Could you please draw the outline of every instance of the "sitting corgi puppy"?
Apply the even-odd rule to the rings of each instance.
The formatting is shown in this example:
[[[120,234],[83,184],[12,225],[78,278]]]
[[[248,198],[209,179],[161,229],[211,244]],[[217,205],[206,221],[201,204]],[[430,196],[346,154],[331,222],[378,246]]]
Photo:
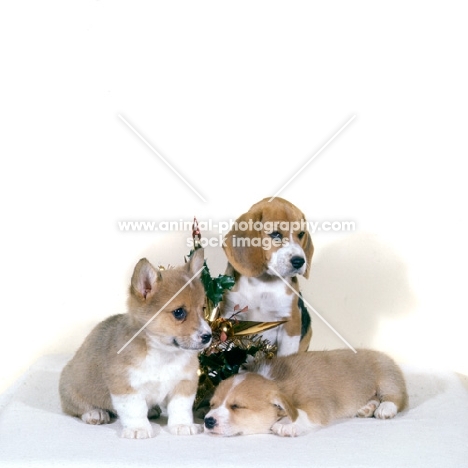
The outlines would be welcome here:
[[[158,415],[158,406],[167,410],[169,431],[173,434],[191,435],[202,432],[203,427],[193,422],[192,407],[198,383],[198,353],[211,343],[211,329],[202,316],[205,297],[204,289],[198,277],[203,268],[204,258],[202,249],[197,249],[185,266],[161,271],[155,268],[145,259],[141,259],[135,267],[131,280],[128,303],[128,313],[112,316],[100,323],[93,329],[75,355],[62,371],[59,386],[62,408],[65,413],[79,417],[87,424],[109,424],[111,416],[118,415],[123,427],[121,436],[127,438],[150,438],[160,431],[160,426],[151,426],[147,415]]]
[[[345,349],[327,351],[315,351],[281,357],[255,365],[256,371],[233,376],[219,383],[211,400],[210,409],[204,420],[205,432],[215,435],[228,436],[262,433],[272,433],[282,436],[297,436],[338,419],[357,416],[390,419],[407,406],[408,399],[404,377],[400,369],[391,358],[380,352],[362,349],[355,352]]]

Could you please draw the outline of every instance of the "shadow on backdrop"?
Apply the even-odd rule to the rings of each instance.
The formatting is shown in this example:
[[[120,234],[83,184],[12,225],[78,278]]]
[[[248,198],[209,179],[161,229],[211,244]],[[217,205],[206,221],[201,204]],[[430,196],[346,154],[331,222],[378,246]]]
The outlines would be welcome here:
[[[368,233],[357,233],[329,244],[315,252],[309,280],[301,282],[303,293],[307,301],[354,347],[372,347],[378,328],[380,319],[400,318],[414,309],[416,301],[407,277],[407,268],[404,262],[394,249],[385,243],[375,235]],[[347,346],[311,311],[314,332],[310,349],[329,349]]]

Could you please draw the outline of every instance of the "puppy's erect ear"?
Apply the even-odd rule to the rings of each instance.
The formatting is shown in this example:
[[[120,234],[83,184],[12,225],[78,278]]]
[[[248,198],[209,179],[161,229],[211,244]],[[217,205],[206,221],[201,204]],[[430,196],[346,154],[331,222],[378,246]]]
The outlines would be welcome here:
[[[204,250],[201,248],[195,250],[192,254],[188,263],[187,264],[188,269],[192,276],[194,275],[201,270],[204,265]]]
[[[153,267],[149,261],[145,258],[142,258],[135,267],[131,281],[131,291],[138,299],[145,301],[154,295],[157,281],[161,281],[162,277],[161,272]]]
[[[273,406],[277,407],[278,414],[278,418],[288,417],[293,423],[297,419],[299,414],[297,409],[284,394],[280,393],[274,396],[271,402]]]
[[[254,223],[262,220],[262,209],[254,209],[240,216],[233,227],[228,233],[225,238],[225,244],[223,247],[228,260],[235,270],[242,275],[250,277],[258,276],[264,272],[265,268],[265,251],[262,247],[262,231],[253,229]],[[240,229],[246,225],[247,229]],[[252,229],[248,228],[249,224]]]

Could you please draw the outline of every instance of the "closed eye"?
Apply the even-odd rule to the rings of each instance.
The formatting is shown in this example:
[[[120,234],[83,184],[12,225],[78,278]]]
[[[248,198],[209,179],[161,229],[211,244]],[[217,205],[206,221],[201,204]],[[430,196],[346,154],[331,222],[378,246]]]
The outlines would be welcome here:
[[[232,404],[231,406],[230,404],[230,409],[233,410],[245,409],[246,408],[237,404]]]

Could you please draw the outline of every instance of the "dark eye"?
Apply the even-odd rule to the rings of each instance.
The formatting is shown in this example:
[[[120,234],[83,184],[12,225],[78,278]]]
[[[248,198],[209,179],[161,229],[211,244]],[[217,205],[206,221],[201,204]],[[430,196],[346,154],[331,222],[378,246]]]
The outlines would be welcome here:
[[[282,239],[282,237],[283,237],[281,233],[277,231],[272,231],[274,232],[269,233],[269,236],[274,239]]]
[[[241,409],[241,407],[237,404],[233,404],[229,407],[233,410]]]
[[[184,320],[187,316],[187,312],[182,308],[178,308],[172,312],[173,315],[176,320],[180,321]]]
[[[306,232],[302,231],[298,234],[298,238],[301,239],[304,237],[305,233]]]

